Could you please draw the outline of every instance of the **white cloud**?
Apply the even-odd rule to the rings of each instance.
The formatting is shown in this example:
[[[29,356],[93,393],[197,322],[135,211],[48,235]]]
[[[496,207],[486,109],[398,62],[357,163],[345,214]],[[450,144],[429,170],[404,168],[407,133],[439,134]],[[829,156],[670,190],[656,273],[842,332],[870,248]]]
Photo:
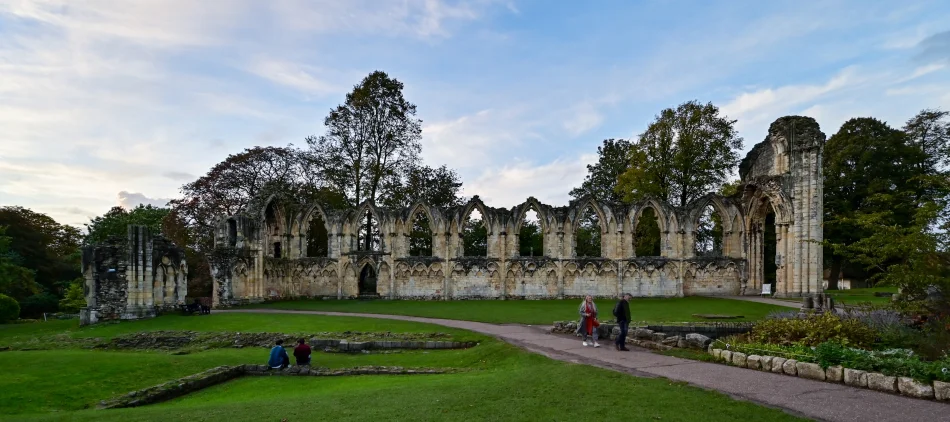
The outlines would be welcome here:
[[[586,166],[597,161],[597,154],[585,154],[576,159],[564,158],[541,164],[521,162],[499,166],[494,166],[484,170],[479,177],[465,185],[465,195],[478,195],[488,206],[509,208],[522,203],[529,197],[533,196],[542,202],[553,206],[564,205],[570,200],[569,192],[572,188],[580,185],[586,174]]]
[[[604,118],[602,114],[598,111],[592,103],[585,101],[570,109],[570,116],[564,121],[563,126],[571,135],[576,136],[584,133],[599,126],[603,122]]]
[[[248,70],[257,75],[273,82],[299,90],[306,94],[323,95],[340,93],[346,91],[347,86],[330,82],[321,74],[329,73],[324,69],[276,60],[261,59],[250,63]]]
[[[136,193],[124,191],[120,191],[117,195],[117,205],[127,209],[131,209],[136,207],[139,205],[150,205],[162,208],[166,207],[171,198],[150,198],[141,193]]]
[[[486,109],[454,119],[423,124],[423,156],[427,162],[442,164],[464,171],[483,168],[494,162],[505,160],[516,147],[539,140],[541,136],[537,130],[538,122],[532,119],[525,109],[514,109],[502,110]]]

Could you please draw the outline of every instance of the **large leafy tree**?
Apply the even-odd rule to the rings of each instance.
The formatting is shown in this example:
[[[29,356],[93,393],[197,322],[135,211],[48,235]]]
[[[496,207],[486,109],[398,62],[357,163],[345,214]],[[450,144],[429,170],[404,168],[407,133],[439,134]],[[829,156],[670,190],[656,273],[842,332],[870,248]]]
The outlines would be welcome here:
[[[68,283],[80,275],[80,262],[79,247],[81,236],[79,229],[58,223],[49,216],[16,206],[0,207],[0,226],[6,226],[5,235],[10,238],[7,255],[15,257],[17,265],[28,269],[34,273],[34,281],[47,291],[58,296]]]
[[[576,200],[588,195],[599,201],[618,203],[624,202],[624,194],[617,189],[619,177],[628,170],[630,164],[628,157],[631,147],[631,141],[620,139],[606,139],[597,150],[599,159],[596,163],[587,165],[588,173],[580,186],[571,190],[570,194],[572,198]]]
[[[844,123],[839,131],[829,139],[825,146],[823,161],[825,179],[824,184],[825,239],[832,252],[828,289],[837,289],[838,274],[849,258],[867,254],[867,243],[863,241],[874,237],[879,229],[866,223],[873,220],[876,224],[903,227],[911,227],[918,209],[925,201],[937,199],[941,177],[934,167],[924,164],[930,160],[926,151],[905,132],[892,128],[882,121],[872,118],[855,118]],[[880,273],[887,265],[879,265],[871,270]],[[873,253],[880,257],[880,251]]]
[[[416,106],[403,97],[403,83],[381,71],[374,71],[360,82],[346,97],[346,101],[331,111],[325,119],[326,133],[319,137],[310,137],[306,140],[310,146],[312,159],[324,179],[333,186],[341,189],[350,205],[354,206],[367,199],[380,203],[387,192],[399,192],[399,189],[385,189],[385,186],[397,186],[402,182],[397,180],[411,171],[421,149],[421,120],[416,118]],[[371,236],[364,236],[364,250],[370,250]],[[366,230],[370,232],[371,220],[367,217]]]
[[[629,154],[629,168],[619,177],[618,190],[624,194],[624,200],[633,201],[648,197],[655,197],[677,206],[683,206],[709,192],[718,191],[738,164],[742,141],[734,127],[735,121],[720,115],[719,109],[710,103],[702,104],[696,101],[690,101],[673,108],[664,109],[631,146]]]
[[[325,181],[331,185],[342,189],[348,202],[353,206],[368,199],[380,202],[384,184],[392,178],[397,178],[409,172],[416,161],[421,150],[421,120],[416,118],[416,106],[403,97],[403,84],[381,71],[375,71],[362,80],[346,97],[346,101],[332,110],[325,119],[326,132],[323,136],[306,138],[311,150],[311,158]]]
[[[420,202],[443,209],[461,205],[464,201],[460,194],[462,183],[457,173],[445,165],[435,168],[424,165],[411,165],[407,171],[397,177],[388,178],[383,186],[384,195],[380,198],[380,205],[393,208],[406,207]]]
[[[89,223],[85,224],[87,232],[84,239],[84,243],[89,244],[99,243],[112,236],[123,238],[127,236],[128,225],[140,225],[147,226],[154,234],[161,233],[162,223],[170,211],[170,209],[141,204],[130,210],[126,209],[120,206],[115,206],[104,215],[93,218]]]
[[[21,266],[22,260],[19,255],[12,251],[11,245],[13,239],[5,235],[6,227],[0,226],[0,293],[11,297],[19,301],[36,294],[42,292],[42,287],[34,281],[34,272],[28,268]]]
[[[189,268],[189,290],[198,294],[210,294],[211,282],[210,270],[206,257],[213,246],[213,237],[216,223],[221,216],[237,214],[245,209],[254,199],[270,193],[283,193],[303,201],[320,200],[326,206],[332,208],[343,206],[342,196],[322,182],[317,171],[312,167],[313,163],[301,150],[289,146],[285,147],[253,147],[236,154],[232,154],[212,168],[206,175],[181,187],[181,198],[170,201],[171,210],[162,221],[162,232],[177,244],[186,248],[186,257]]]

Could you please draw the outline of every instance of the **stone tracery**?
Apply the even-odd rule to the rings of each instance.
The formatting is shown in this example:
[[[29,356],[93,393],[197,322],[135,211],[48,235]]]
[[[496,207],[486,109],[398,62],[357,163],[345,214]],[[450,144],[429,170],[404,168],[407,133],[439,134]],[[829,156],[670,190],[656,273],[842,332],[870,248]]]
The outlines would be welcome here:
[[[369,202],[347,211],[325,209],[321,204],[300,204],[292,198],[271,197],[255,203],[239,215],[221,218],[214,243],[218,249],[234,248],[249,259],[212,262],[215,304],[224,305],[295,296],[348,298],[360,295],[360,273],[369,265],[376,277],[375,294],[385,298],[462,299],[467,298],[547,298],[592,295],[605,297],[627,292],[637,296],[658,296],[759,294],[763,289],[763,227],[767,208],[775,213],[777,262],[775,292],[781,296],[798,296],[816,292],[821,278],[821,237],[822,211],[820,155],[825,139],[813,118],[790,116],[774,121],[765,140],[753,148],[739,167],[742,184],[738,193],[730,198],[710,193],[679,209],[654,198],[627,205],[605,203],[586,198],[561,207],[546,205],[532,197],[511,209],[487,207],[477,195],[461,206],[441,210],[423,203],[396,210],[380,208]],[[694,246],[697,222],[706,207],[711,205],[721,220],[721,252],[716,256],[697,256]],[[576,256],[576,237],[582,215],[590,207],[601,225],[601,257]],[[660,233],[660,256],[637,256],[634,249],[637,223],[647,207],[654,211]],[[544,248],[534,256],[520,256],[518,231],[529,208],[537,213]],[[487,232],[487,256],[477,256],[463,247],[466,220],[476,209]],[[431,256],[414,256],[409,252],[415,217],[423,214],[431,229]],[[308,257],[309,227],[316,214],[322,219],[328,239],[326,257]],[[368,251],[361,243],[367,212],[377,223],[378,242]],[[316,270],[281,272],[277,261],[297,263]]]

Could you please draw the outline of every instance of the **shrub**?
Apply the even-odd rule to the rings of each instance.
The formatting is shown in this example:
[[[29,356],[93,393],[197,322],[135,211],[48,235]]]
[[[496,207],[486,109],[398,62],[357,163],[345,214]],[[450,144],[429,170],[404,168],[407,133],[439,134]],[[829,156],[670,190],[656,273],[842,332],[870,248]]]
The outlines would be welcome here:
[[[52,313],[57,311],[59,299],[55,295],[48,293],[42,293],[30,296],[20,302],[20,316],[28,318],[41,318],[43,313]]]
[[[59,309],[64,312],[75,313],[79,312],[79,309],[86,306],[86,303],[83,286],[84,281],[82,278],[78,278],[71,283],[66,292],[64,298],[59,301]]]
[[[765,320],[755,325],[752,330],[749,337],[753,342],[787,345],[799,344],[806,346],[816,346],[829,340],[843,345],[864,348],[870,347],[877,337],[877,333],[858,319],[843,319],[834,314],[830,313],[813,314],[805,318],[775,319]]]
[[[0,323],[5,323],[11,321],[16,320],[20,312],[20,307],[16,300],[4,294],[0,294]]]

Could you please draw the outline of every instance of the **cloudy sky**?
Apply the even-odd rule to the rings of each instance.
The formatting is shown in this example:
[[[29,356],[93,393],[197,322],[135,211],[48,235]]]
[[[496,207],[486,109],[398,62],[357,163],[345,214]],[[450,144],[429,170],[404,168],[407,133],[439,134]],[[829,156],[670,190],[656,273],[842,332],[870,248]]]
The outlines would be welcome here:
[[[254,145],[303,145],[305,136],[321,134],[323,117],[370,71],[381,69],[405,83],[405,96],[417,105],[423,124],[423,156],[430,165],[448,164],[463,176],[466,196],[478,194],[492,206],[511,207],[531,195],[552,204],[566,204],[570,188],[580,183],[600,141],[612,137],[629,138],[642,131],[659,110],[689,100],[712,101],[737,122],[746,150],[764,138],[769,122],[786,114],[814,116],[830,137],[848,117],[875,116],[897,127],[922,108],[950,108],[950,1],[834,1],[599,1],[589,8],[570,1],[412,0],[29,1],[0,0],[0,205],[19,205],[49,214],[61,222],[78,225],[116,205],[163,204],[189,182],[232,153]]]

